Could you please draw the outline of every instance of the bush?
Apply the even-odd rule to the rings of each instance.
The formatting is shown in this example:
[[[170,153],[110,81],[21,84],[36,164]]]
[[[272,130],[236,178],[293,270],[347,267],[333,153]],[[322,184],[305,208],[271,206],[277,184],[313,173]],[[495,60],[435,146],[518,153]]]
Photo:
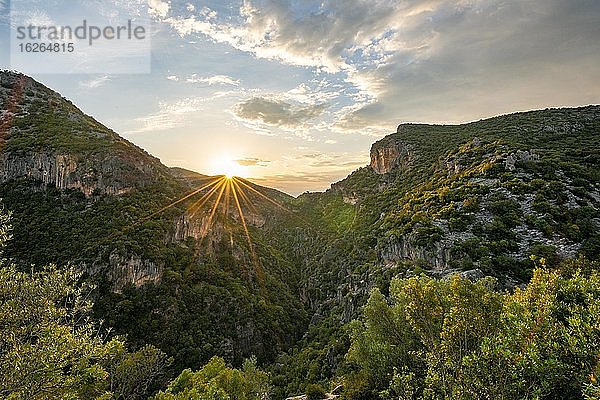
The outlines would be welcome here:
[[[168,385],[166,391],[160,392],[155,396],[155,400],[203,399],[220,400],[238,399],[243,400],[261,400],[268,399],[271,388],[268,375],[256,367],[256,359],[252,358],[245,361],[241,370],[228,367],[223,359],[215,356],[197,372],[186,369]]]
[[[317,384],[308,384],[305,391],[306,391],[307,399],[310,400],[320,400],[325,398],[326,396],[325,390],[319,385]]]
[[[368,392],[385,394],[384,398],[503,398],[508,400],[528,398],[549,399],[580,399],[585,395],[592,399],[598,389],[596,374],[600,352],[597,345],[600,341],[600,276],[597,263],[578,260],[562,264],[559,270],[552,271],[544,267],[536,269],[528,286],[511,294],[494,292],[495,282],[487,279],[475,282],[459,277],[447,280],[436,280],[424,276],[392,281],[389,299],[375,289],[364,309],[363,321],[352,322],[352,343],[347,357],[357,372],[348,373],[345,386],[353,395],[344,398],[358,399]]]

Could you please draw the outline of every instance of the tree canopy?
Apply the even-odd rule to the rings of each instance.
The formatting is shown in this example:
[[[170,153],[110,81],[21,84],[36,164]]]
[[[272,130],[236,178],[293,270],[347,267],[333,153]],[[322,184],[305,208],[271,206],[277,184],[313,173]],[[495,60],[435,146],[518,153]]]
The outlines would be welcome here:
[[[549,270],[542,266],[535,270],[531,282],[524,288],[518,288],[512,293],[500,293],[494,290],[495,281],[488,279],[473,282],[458,276],[448,280],[438,280],[423,276],[406,279],[396,279],[392,282],[389,298],[384,297],[377,289],[373,291],[365,308],[362,320],[353,322],[352,344],[347,359],[355,368],[346,378],[346,399],[386,398],[420,399],[565,399],[598,398],[599,388],[597,381],[600,355],[600,276],[588,261],[567,262],[560,270]]]

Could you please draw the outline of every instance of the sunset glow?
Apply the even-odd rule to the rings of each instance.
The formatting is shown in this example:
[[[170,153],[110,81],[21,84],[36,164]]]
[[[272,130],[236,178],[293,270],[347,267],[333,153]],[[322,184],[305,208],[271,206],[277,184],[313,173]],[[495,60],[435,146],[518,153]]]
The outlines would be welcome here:
[[[212,161],[211,172],[214,175],[222,175],[229,179],[236,177],[246,178],[249,177],[249,168],[241,165],[235,161],[234,157],[227,155],[223,155],[216,158]]]

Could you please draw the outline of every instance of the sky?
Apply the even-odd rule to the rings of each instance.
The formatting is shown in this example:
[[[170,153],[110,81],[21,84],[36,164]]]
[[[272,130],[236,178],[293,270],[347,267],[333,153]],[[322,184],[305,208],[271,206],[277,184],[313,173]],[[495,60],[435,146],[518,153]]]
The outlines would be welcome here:
[[[31,74],[34,78],[70,99],[82,110],[168,164],[207,174],[235,174],[295,195],[307,191],[324,190],[354,170],[368,164],[370,144],[407,122],[461,123],[512,112],[551,107],[578,106],[600,103],[600,0],[445,0],[230,0],[85,0],[86,4],[105,10],[147,10],[151,19],[151,73],[130,74],[106,73],[83,74]],[[0,0],[0,69],[12,69],[8,53],[9,0]],[[54,13],[67,13],[73,1],[48,0],[43,3]]]

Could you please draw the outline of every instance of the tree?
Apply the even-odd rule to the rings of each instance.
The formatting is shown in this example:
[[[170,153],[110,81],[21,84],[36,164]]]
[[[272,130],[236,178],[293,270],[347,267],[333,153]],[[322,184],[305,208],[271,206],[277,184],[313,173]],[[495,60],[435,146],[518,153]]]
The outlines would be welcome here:
[[[494,291],[494,281],[485,279],[475,282],[457,276],[451,279],[438,280],[422,276],[392,282],[389,300],[375,289],[365,307],[362,321],[354,321],[352,343],[346,358],[357,368],[346,377],[345,399],[379,398],[422,399],[567,399],[596,398],[600,392],[598,382],[600,351],[600,278],[597,264],[582,260],[566,262],[558,270],[549,270],[543,264],[535,270],[532,279],[526,288],[503,294]]]
[[[582,389],[593,394],[595,383],[595,374],[600,354],[600,277],[596,271],[586,275],[581,271],[589,268],[590,263],[581,260],[572,262],[561,270],[536,269],[531,281],[525,289],[518,289],[505,300],[500,321],[501,328],[496,335],[488,336],[482,344],[482,351],[480,356],[467,362],[471,367],[467,379],[473,393],[480,393],[479,398],[497,398],[514,399],[529,398],[552,399],[582,399]]]
[[[325,398],[326,397],[326,393],[324,389],[320,385],[316,384],[308,384],[305,391],[308,400],[321,400]]]
[[[256,367],[256,359],[245,360],[242,370],[235,369],[228,367],[223,359],[219,357],[213,357],[206,365],[197,372],[193,372],[189,369],[182,371],[180,375],[169,384],[167,390],[156,395],[155,400],[186,400],[190,399],[201,400],[265,400],[269,398],[270,387],[268,375]]]
[[[120,350],[109,365],[107,369],[109,373],[109,389],[114,399],[132,400],[139,399],[146,399],[148,394],[156,391],[167,383],[165,379],[167,370],[173,360],[165,355],[163,352],[151,345],[147,345],[135,352],[128,352],[122,345]]]
[[[93,287],[81,282],[82,273],[71,267],[61,268],[51,265],[29,273],[21,272],[13,265],[1,259],[0,264],[0,397],[12,399],[132,399],[144,397],[150,382],[163,374],[170,360],[156,348],[146,347],[135,353],[128,352],[122,338],[105,339],[101,327],[89,318],[91,303],[89,299]],[[0,213],[0,249],[9,237],[8,218]]]

